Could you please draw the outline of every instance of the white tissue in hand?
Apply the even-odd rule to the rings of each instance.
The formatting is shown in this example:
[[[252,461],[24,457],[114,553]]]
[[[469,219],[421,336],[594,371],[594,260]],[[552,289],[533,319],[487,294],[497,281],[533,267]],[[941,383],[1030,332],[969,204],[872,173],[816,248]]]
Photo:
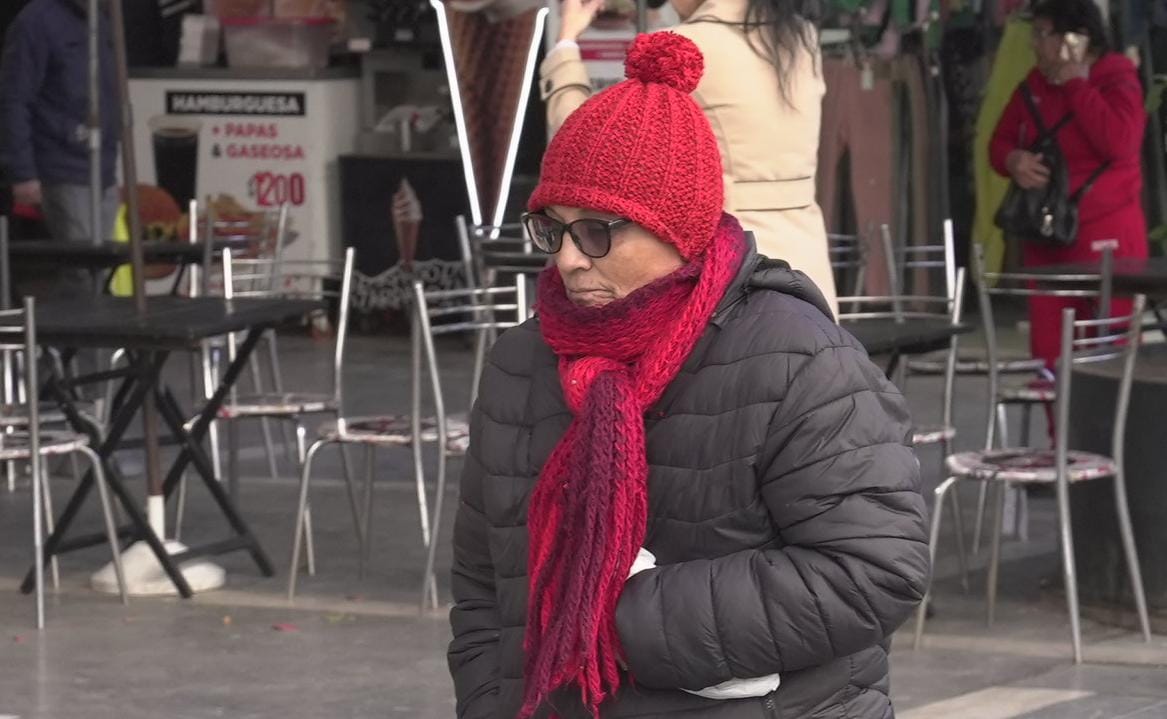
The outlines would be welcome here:
[[[689,691],[689,693],[709,699],[718,700],[727,700],[764,697],[777,689],[780,683],[780,678],[778,674],[774,674],[763,677],[748,679],[732,679],[712,687],[696,691]]]
[[[646,549],[642,547],[639,551],[637,556],[629,571],[629,578],[641,572],[655,567],[655,555]]]

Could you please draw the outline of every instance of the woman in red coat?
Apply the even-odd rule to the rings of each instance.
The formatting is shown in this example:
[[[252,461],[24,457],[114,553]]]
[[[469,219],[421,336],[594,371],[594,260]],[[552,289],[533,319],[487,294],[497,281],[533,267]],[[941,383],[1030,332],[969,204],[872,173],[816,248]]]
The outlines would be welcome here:
[[[1033,41],[1038,67],[1023,81],[1030,88],[1045,128],[1053,128],[1068,112],[1072,117],[1057,133],[1056,140],[1067,164],[1073,194],[1105,163],[1110,163],[1079,202],[1080,227],[1076,242],[1067,248],[1054,248],[1025,243],[1022,260],[1026,266],[1097,261],[1106,245],[1113,246],[1115,257],[1146,257],[1148,251],[1146,222],[1141,202],[1142,181],[1140,152],[1145,126],[1144,96],[1134,65],[1121,54],[1110,51],[1102,15],[1092,0],[1040,0],[1033,9]],[[997,172],[1011,178],[1024,188],[1039,188],[1049,182],[1049,169],[1038,155],[1028,151],[1039,135],[1019,88],[1008,104],[990,142],[990,161]],[[1093,312],[1090,304],[1080,300],[1037,297],[1030,300],[1031,350],[1052,368],[1059,353],[1061,308],[1074,307],[1081,313]],[[1114,315],[1130,312],[1129,300],[1118,299],[1111,306]],[[1067,33],[1076,33],[1086,39],[1084,47],[1067,46]]]

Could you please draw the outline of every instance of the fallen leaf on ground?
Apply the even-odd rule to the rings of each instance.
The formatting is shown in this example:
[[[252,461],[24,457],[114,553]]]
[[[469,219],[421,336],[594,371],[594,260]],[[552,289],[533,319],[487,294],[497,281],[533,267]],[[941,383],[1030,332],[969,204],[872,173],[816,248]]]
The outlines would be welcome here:
[[[272,629],[278,632],[298,632],[300,631],[299,627],[292,623],[277,623],[272,625]]]

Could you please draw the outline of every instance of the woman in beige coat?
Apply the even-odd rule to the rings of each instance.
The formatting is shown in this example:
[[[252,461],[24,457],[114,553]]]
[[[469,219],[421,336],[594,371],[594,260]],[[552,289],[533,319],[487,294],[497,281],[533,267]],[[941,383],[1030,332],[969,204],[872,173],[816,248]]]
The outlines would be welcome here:
[[[835,312],[837,305],[823,216],[814,196],[822,98],[825,91],[818,45],[814,0],[670,0],[683,23],[672,30],[693,40],[705,57],[705,74],[693,96],[712,124],[721,150],[724,170],[726,210],[737,216],[745,229],[754,231],[760,253],[784,261],[807,274],[819,287]],[[576,41],[603,6],[603,0],[563,0],[559,42],[540,68],[540,91],[547,105],[549,131],[555,132],[569,114],[591,95],[592,87]]]

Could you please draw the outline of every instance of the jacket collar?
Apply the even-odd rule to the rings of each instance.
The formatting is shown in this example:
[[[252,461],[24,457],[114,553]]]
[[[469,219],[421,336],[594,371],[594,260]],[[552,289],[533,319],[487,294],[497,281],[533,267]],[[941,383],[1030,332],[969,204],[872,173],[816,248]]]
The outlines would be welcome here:
[[[829,318],[834,319],[828,304],[821,292],[809,277],[800,271],[792,269],[787,262],[766,257],[758,253],[753,233],[748,231],[743,234],[746,250],[742,265],[711,318],[710,323],[721,328],[732,310],[740,302],[747,301],[750,293],[757,290],[775,291],[802,299],[818,309]]]

